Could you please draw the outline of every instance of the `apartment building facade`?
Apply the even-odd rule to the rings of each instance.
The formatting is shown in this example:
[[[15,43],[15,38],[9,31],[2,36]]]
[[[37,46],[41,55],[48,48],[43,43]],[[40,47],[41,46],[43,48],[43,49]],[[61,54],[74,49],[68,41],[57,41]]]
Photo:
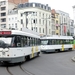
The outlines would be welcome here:
[[[28,2],[28,0],[0,0],[0,28],[9,28],[9,26],[8,22],[9,24],[8,20],[9,22],[8,17],[9,13],[12,9],[13,11],[15,7],[16,9],[17,4],[21,2]]]
[[[22,26],[19,28],[24,27],[25,27],[31,30],[33,30],[40,33],[40,36],[47,35],[51,35],[52,34],[51,29],[51,25],[52,27],[51,22],[51,11],[50,13],[51,9],[48,5],[44,5],[40,3],[26,3],[24,4],[19,4],[18,7],[18,25]]]
[[[69,35],[74,36],[74,20],[70,19],[70,29],[68,33]]]
[[[73,16],[74,22],[74,37],[75,35],[75,4],[73,7],[73,15],[74,17]]]
[[[8,10],[8,1],[6,0],[0,0],[0,28],[6,28],[7,22]]]
[[[59,13],[57,13],[55,9],[53,9],[51,10],[52,20],[52,29],[53,27],[55,28],[51,30],[54,30],[55,34],[56,35],[60,35],[60,31],[59,18]]]
[[[69,26],[70,28],[70,18],[68,13],[58,10],[55,11],[58,13],[59,13],[60,17],[59,16],[60,22],[59,20],[60,24],[59,22],[60,26],[60,35],[64,35],[67,36],[67,34],[70,29]]]

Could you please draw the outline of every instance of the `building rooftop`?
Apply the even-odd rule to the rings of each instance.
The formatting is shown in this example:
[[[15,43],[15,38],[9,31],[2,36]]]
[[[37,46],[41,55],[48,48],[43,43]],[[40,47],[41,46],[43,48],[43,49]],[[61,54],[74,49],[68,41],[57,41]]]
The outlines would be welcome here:
[[[25,3],[30,1],[28,0],[9,0],[7,1],[15,4]]]
[[[32,7],[43,8],[41,9],[49,10],[50,12],[51,9],[52,8],[47,5],[49,4],[44,5],[44,4],[32,2],[33,3],[27,2],[29,3],[24,3],[18,4],[18,8],[23,8]]]

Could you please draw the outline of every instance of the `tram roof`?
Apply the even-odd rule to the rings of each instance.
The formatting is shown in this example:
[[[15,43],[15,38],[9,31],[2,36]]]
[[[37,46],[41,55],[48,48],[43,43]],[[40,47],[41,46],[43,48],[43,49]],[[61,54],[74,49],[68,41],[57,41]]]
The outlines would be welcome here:
[[[71,36],[48,36],[50,37],[46,36],[48,37],[44,36],[46,37],[41,37],[41,39],[73,39],[73,37]]]
[[[30,33],[22,31],[14,30],[12,30],[12,34],[19,35],[25,35],[31,37],[40,38],[40,36]]]
[[[10,31],[12,33],[9,35],[13,35],[11,34],[15,35],[23,35],[36,38],[40,38],[40,36],[35,34],[23,31],[16,30],[1,30],[1,32],[4,31],[8,31],[9,32]]]

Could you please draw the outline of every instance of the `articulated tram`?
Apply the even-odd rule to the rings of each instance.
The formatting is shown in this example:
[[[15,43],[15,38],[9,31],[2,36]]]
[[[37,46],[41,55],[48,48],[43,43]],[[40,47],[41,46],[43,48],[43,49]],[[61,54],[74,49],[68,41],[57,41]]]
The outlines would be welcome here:
[[[56,52],[69,50],[73,50],[75,47],[75,41],[74,41],[72,36],[60,36],[55,35],[48,37],[49,36],[45,37],[42,37],[41,40],[41,51],[44,52]]]
[[[40,36],[35,34],[22,31],[14,30],[1,30],[0,33],[0,62],[2,62],[7,63],[5,62],[9,63],[13,63],[22,62],[30,58],[34,58],[35,56],[39,56],[40,52]]]

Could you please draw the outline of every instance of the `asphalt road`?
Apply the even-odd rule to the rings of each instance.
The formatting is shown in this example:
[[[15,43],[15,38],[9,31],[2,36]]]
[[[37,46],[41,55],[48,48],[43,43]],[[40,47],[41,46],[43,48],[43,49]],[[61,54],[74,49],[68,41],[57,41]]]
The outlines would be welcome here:
[[[40,57],[37,57],[35,58],[25,62],[26,63],[13,65],[7,67],[6,65],[2,66],[1,64],[0,69],[0,75],[75,75],[75,61],[74,63],[71,59],[74,55],[75,57],[75,51],[70,51],[66,52],[54,53],[52,53],[43,54],[41,53]]]

